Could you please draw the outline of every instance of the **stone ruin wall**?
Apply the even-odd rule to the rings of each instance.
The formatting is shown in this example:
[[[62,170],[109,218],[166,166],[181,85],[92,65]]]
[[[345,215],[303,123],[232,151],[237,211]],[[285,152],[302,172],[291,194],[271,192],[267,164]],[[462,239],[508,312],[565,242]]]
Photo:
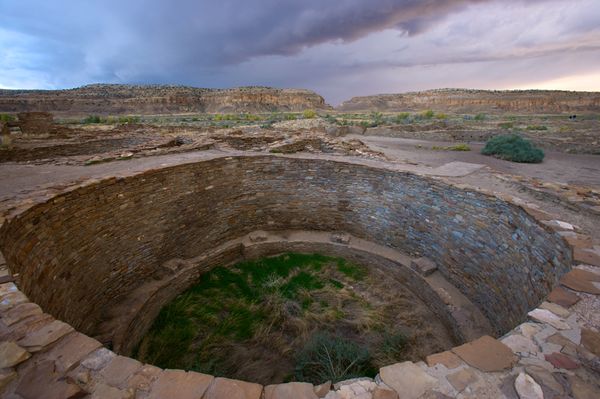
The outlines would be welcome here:
[[[498,332],[506,331],[525,319],[527,312],[538,304],[570,267],[571,250],[557,234],[541,226],[521,208],[494,197],[453,187],[432,179],[368,166],[317,159],[303,159],[273,156],[242,156],[222,158],[150,171],[127,178],[111,178],[67,193],[34,207],[4,225],[0,233],[1,248],[13,273],[19,273],[19,288],[49,313],[71,324],[80,331],[93,335],[112,309],[138,287],[164,275],[164,263],[174,258],[187,259],[207,253],[220,244],[258,230],[294,230],[339,231],[414,255],[422,254],[436,261],[442,273],[484,312]]]

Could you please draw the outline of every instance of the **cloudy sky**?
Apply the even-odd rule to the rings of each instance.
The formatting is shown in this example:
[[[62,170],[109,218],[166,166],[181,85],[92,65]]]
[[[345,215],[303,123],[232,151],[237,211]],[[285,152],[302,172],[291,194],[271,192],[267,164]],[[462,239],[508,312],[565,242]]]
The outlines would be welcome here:
[[[352,96],[447,87],[492,88],[541,88],[600,91],[600,0],[258,0],[0,0],[0,88],[69,88],[95,82],[180,84],[204,87],[226,87],[248,85],[307,88],[316,90],[334,105]]]

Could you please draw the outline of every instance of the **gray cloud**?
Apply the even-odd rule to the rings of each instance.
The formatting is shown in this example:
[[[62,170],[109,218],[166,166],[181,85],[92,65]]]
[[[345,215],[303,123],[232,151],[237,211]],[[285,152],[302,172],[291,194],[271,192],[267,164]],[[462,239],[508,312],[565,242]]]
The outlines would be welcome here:
[[[394,70],[422,65],[447,65],[542,57],[553,52],[562,55],[573,52],[575,47],[597,51],[600,17],[597,12],[587,11],[565,18],[564,2],[549,0],[396,0],[253,0],[222,0],[215,2],[204,0],[112,0],[96,1],[58,0],[50,2],[39,0],[0,1],[0,86],[36,85],[46,87],[67,87],[91,82],[174,83],[213,87],[252,84],[318,87],[331,79],[342,82],[360,72],[363,76],[369,71]],[[508,20],[496,22],[484,13],[495,13]],[[570,2],[572,7],[588,4],[594,0],[578,0]],[[559,24],[549,24],[546,18],[562,18]],[[525,18],[529,12],[541,13],[535,18]],[[360,95],[360,89],[348,87],[355,93]],[[575,36],[577,43],[567,42]],[[519,25],[520,19],[528,23]]]

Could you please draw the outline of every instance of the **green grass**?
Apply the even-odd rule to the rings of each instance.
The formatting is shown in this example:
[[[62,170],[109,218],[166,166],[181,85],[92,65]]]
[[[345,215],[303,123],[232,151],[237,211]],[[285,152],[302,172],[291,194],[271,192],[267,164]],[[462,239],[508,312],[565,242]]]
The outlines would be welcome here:
[[[432,146],[431,148],[432,150],[441,151],[471,151],[471,149],[469,145],[462,143],[464,144],[459,144],[452,146]]]
[[[523,163],[542,163],[544,156],[544,151],[534,146],[530,141],[525,139],[518,135],[514,134],[512,135],[504,135],[496,136],[490,139],[482,150],[481,153],[485,155],[491,155],[504,160]]]
[[[526,130],[533,131],[543,131],[548,130],[547,126],[541,125],[528,125],[526,128]]]
[[[287,253],[283,255],[238,263],[230,267],[217,267],[202,275],[195,284],[164,307],[133,354],[141,360],[165,368],[182,368],[232,378],[251,379],[264,383],[272,382],[271,377],[260,374],[264,368],[285,369],[287,376],[285,380],[300,380],[320,383],[327,379],[337,380],[366,375],[374,376],[378,359],[398,361],[403,359],[407,341],[403,338],[387,338],[397,335],[394,326],[386,327],[381,306],[375,306],[356,293],[353,287],[360,283],[372,288],[373,281],[367,268],[342,259],[316,254]],[[274,352],[281,363],[265,362],[262,357]],[[356,336],[367,331],[369,339]]]

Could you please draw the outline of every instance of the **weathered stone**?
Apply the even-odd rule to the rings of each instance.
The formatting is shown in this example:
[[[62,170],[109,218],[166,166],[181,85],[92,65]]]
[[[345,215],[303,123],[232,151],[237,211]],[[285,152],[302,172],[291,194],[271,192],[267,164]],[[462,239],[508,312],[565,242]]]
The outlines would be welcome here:
[[[593,283],[600,283],[600,275],[584,270],[575,268],[561,278],[560,282],[567,287],[576,291],[579,291],[597,295],[600,294],[600,287]]]
[[[563,386],[553,377],[552,373],[545,369],[541,367],[535,366],[527,366],[526,369],[527,374],[531,375],[542,387],[542,388],[547,387],[553,391],[558,394],[563,394],[564,390]]]
[[[393,390],[386,388],[380,387],[376,387],[372,393],[372,399],[399,399],[398,393]]]
[[[451,350],[463,360],[470,365],[484,371],[498,371],[512,367],[516,359],[511,349],[497,340],[489,336],[484,336],[476,340],[454,348]]]
[[[431,274],[437,270],[437,265],[430,259],[425,257],[421,257],[411,261],[411,268],[418,273],[423,276],[427,276]]]
[[[4,390],[10,383],[16,379],[17,375],[17,374],[14,370],[10,369],[0,369],[0,393],[1,395]]]
[[[60,372],[65,372],[70,370],[89,354],[93,351],[101,347],[101,343],[83,334],[76,332],[69,334],[59,341],[44,357],[55,361],[56,369]]]
[[[129,399],[133,398],[134,394],[132,390],[123,390],[101,383],[96,385],[90,399]]]
[[[600,252],[597,248],[591,249],[593,248],[584,248],[574,247],[573,253],[574,261],[595,266],[600,266]]]
[[[215,377],[209,375],[193,372],[187,372],[180,370],[164,370],[153,384],[147,399],[161,399],[168,398],[189,399],[196,399],[201,398]]]
[[[75,384],[70,383],[60,375],[55,373],[53,362],[48,361],[33,365],[20,379],[15,392],[25,399],[73,399],[85,397],[86,393],[80,387]]]
[[[219,377],[214,379],[214,380],[202,398],[205,399],[220,399],[224,398],[231,399],[260,399],[263,389],[262,385],[253,383]]]
[[[573,305],[579,301],[580,297],[576,294],[568,291],[561,287],[557,287],[551,291],[547,299],[552,302],[567,308]]]
[[[530,318],[539,322],[548,324],[553,327],[559,330],[566,330],[571,328],[565,321],[553,313],[548,310],[542,309],[534,309],[527,314]]]
[[[583,328],[581,331],[581,344],[591,352],[595,354],[596,356],[600,356],[600,333],[594,331],[589,329]]]
[[[14,342],[0,342],[0,369],[5,368],[12,367],[26,360],[31,356],[26,350],[22,348]]]
[[[380,373],[381,378],[384,383],[396,391],[401,398],[412,399],[416,399],[428,390],[435,387],[438,383],[436,379],[426,373],[412,362],[408,362],[399,363],[381,368]]]
[[[316,386],[314,386],[314,390],[316,395],[320,398],[324,398],[331,389],[331,381],[326,381],[326,382]]]
[[[25,303],[29,301],[27,297],[21,292],[17,291],[18,292],[13,292],[3,295],[0,301],[0,312],[4,313],[6,311],[20,304]]]
[[[515,354],[520,353],[526,354],[529,353],[535,353],[539,351],[538,346],[530,339],[518,334],[512,334],[502,339],[501,338],[501,342],[509,347]]]
[[[568,356],[561,353],[555,352],[556,353],[548,354],[544,355],[545,360],[549,362],[556,368],[560,368],[568,370],[575,369],[581,365]]]
[[[99,370],[107,365],[112,359],[117,356],[111,351],[105,348],[101,348],[93,352],[82,361],[82,365],[87,368],[93,370]]]
[[[515,381],[515,388],[518,394],[520,399],[544,399],[543,391],[541,387],[532,377],[525,373],[521,372],[517,377]]]
[[[116,356],[103,368],[100,374],[106,383],[114,387],[119,387],[131,376],[143,366],[139,361],[123,356]]]
[[[600,395],[600,386],[597,385],[595,386],[584,381],[582,379],[575,376],[569,376],[568,378],[570,385],[572,394],[575,399],[597,399]]]
[[[463,391],[466,387],[473,383],[477,381],[477,377],[475,373],[472,369],[463,369],[451,374],[446,377],[449,382],[459,393]]]
[[[10,326],[30,316],[38,314],[42,314],[41,308],[36,304],[29,302],[18,305],[8,310],[1,315],[2,322],[9,326]]]
[[[462,362],[460,358],[450,351],[446,351],[428,356],[426,358],[427,365],[431,368],[437,364],[443,364],[446,368],[451,369],[461,366]]]
[[[557,304],[548,302],[543,302],[539,307],[546,310],[550,311],[556,315],[562,318],[566,318],[571,314],[568,310],[561,306]]]
[[[305,399],[317,399],[317,395],[316,395],[312,384],[301,382],[293,382],[289,383],[270,385],[264,387],[264,399],[286,399],[290,398]]]
[[[523,336],[527,338],[531,338],[541,331],[542,330],[542,326],[540,324],[536,323],[526,322],[527,323],[522,323],[518,328]]]
[[[73,328],[69,325],[59,320],[55,320],[39,329],[27,335],[17,343],[31,352],[36,352],[42,350],[43,348],[56,341],[65,335],[73,331]]]
[[[127,380],[127,387],[131,388],[135,391],[139,391],[146,392],[150,391],[150,386],[158,377],[163,370],[155,366],[149,365],[144,365],[141,369],[137,371],[134,375]]]

